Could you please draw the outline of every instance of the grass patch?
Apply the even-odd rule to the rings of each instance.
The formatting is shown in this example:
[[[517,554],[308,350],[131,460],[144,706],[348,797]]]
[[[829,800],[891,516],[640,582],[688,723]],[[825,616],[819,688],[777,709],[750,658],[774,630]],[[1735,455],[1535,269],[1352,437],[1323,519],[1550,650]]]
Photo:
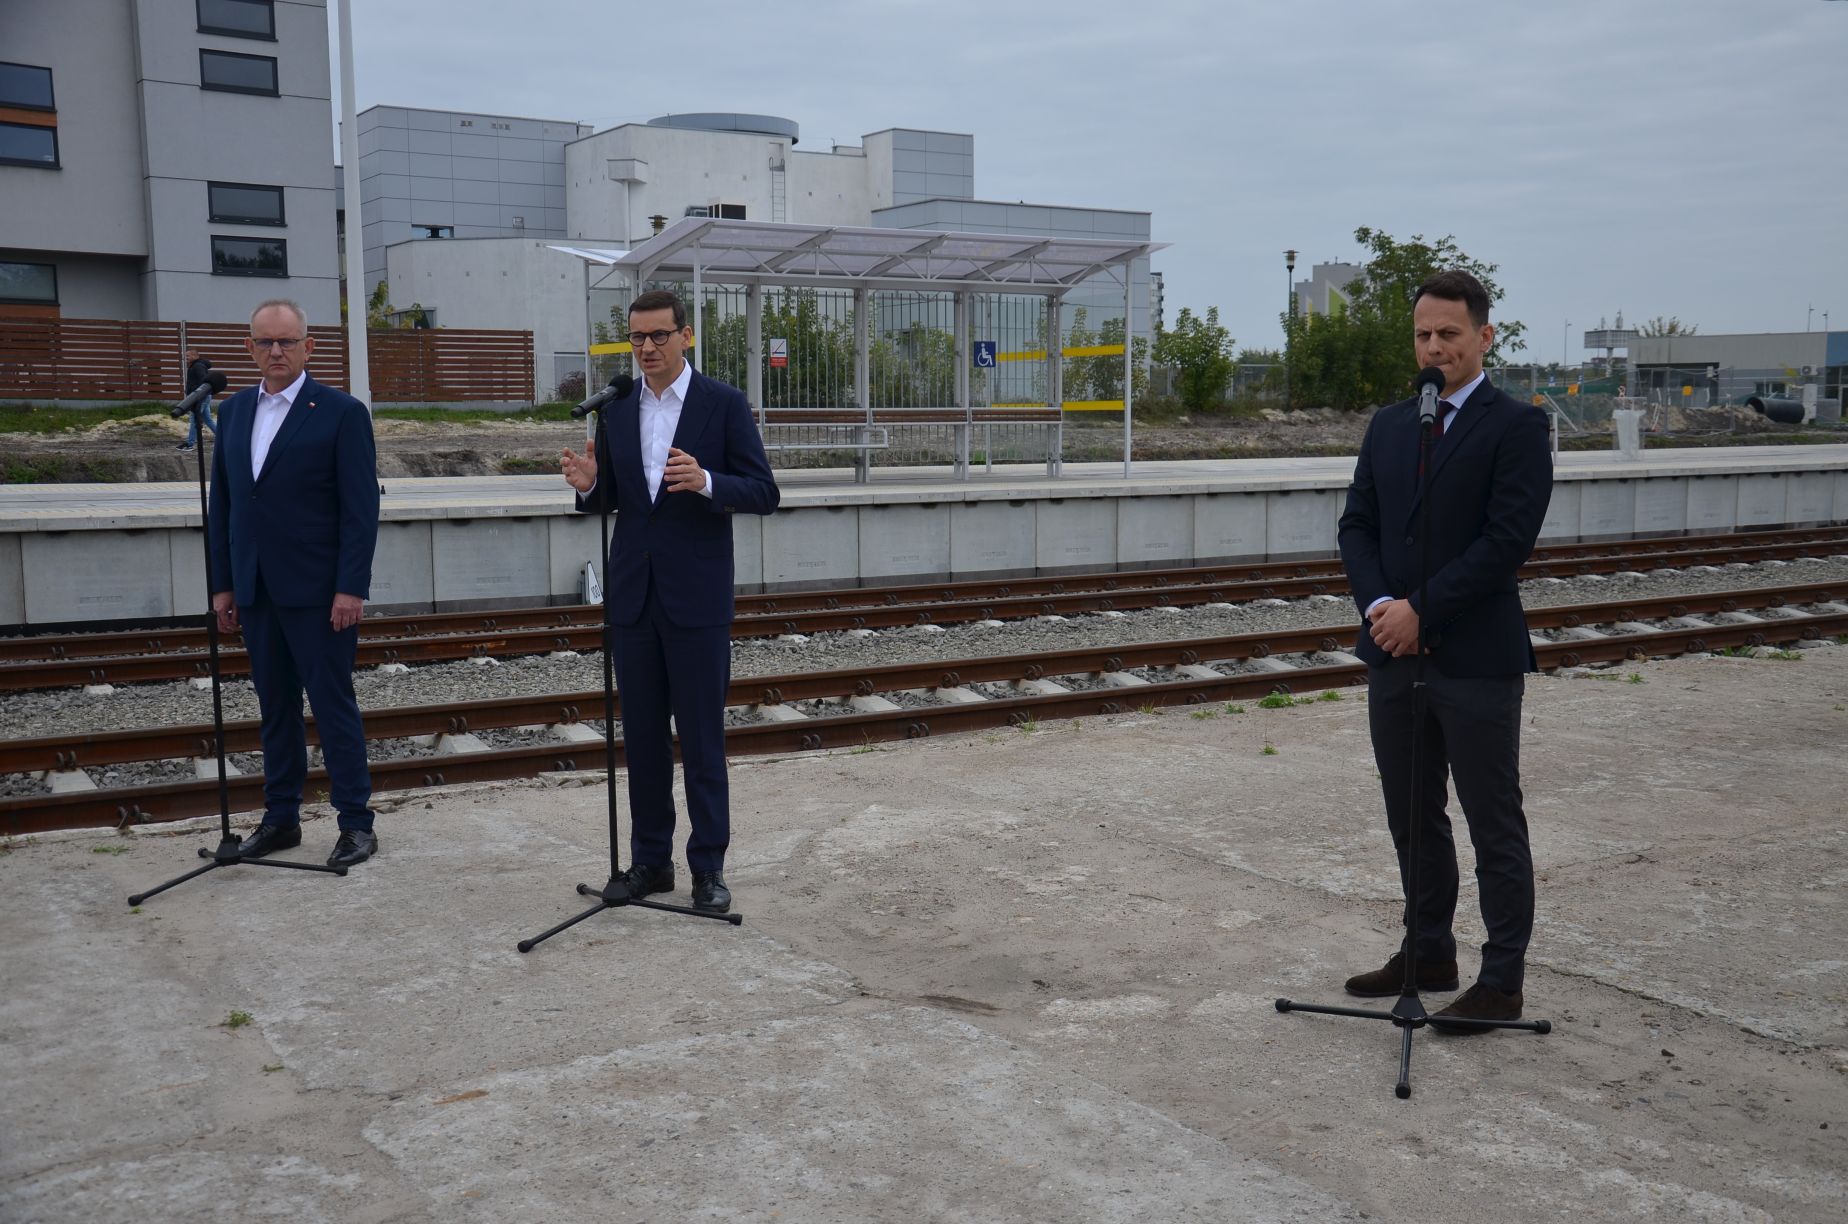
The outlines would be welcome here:
[[[1637,685],[1643,684],[1646,682],[1644,677],[1640,673],[1632,672],[1626,678],[1626,682],[1630,684]]]
[[[1021,721],[1018,725],[1018,729],[1023,733],[1030,734],[1036,731],[1040,728],[1040,722],[1036,717],[1028,716]]]
[[[1280,692],[1273,692],[1260,699],[1257,703],[1260,708],[1271,709],[1290,708],[1296,704],[1296,700],[1289,694]]]
[[[1791,649],[1773,649],[1765,652],[1761,657],[1783,661],[1797,661],[1803,658],[1802,652]]]
[[[1209,719],[1218,717],[1221,712],[1217,709],[1212,709],[1197,709],[1191,712],[1190,716],[1195,719]]]
[[[232,1010],[224,1021],[219,1026],[234,1030],[248,1025],[253,1022],[254,1016],[249,1012],[242,1010]]]
[[[120,844],[103,844],[93,846],[91,852],[95,854],[120,855],[130,851],[131,846]]]
[[[28,458],[7,458],[0,466],[0,484],[111,483],[128,480],[128,468],[121,460],[102,457],[75,457],[59,455],[47,455]]]
[[[1344,700],[1343,695],[1337,690],[1330,689],[1323,692],[1317,699],[1322,702],[1339,702]]]
[[[536,459],[519,456],[505,456],[500,459],[498,467],[501,474],[516,475],[557,475],[560,471],[559,461],[551,458]]]
[[[1266,742],[1261,750],[1261,755],[1271,756],[1278,755],[1278,750],[1275,745]]]
[[[1232,702],[1227,702],[1223,708],[1224,712],[1228,714],[1241,714],[1246,712],[1246,708],[1243,704]]]
[[[273,1064],[265,1065],[261,1068],[262,1072],[266,1074],[280,1071],[284,1069],[284,1064]]]
[[[0,433],[50,434],[73,430],[85,430],[107,421],[121,421],[154,415],[166,417],[170,406],[163,403],[147,401],[92,408],[74,408],[49,405],[18,403],[0,404]]]

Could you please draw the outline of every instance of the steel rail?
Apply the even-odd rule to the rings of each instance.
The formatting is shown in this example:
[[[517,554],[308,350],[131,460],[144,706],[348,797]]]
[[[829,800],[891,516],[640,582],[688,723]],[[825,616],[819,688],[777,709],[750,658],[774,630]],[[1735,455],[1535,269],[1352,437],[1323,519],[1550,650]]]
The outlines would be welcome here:
[[[1353,629],[1344,626],[1262,631],[1238,635],[1125,644],[1060,651],[884,665],[867,668],[734,677],[728,696],[728,706],[768,705],[915,689],[1046,678],[1056,676],[1352,649]],[[0,774],[75,769],[98,765],[214,755],[211,723],[145,729],[0,740]],[[368,741],[581,721],[583,711],[600,707],[602,690],[372,709],[363,716]],[[1531,609],[1527,615],[1529,627],[1536,630],[1829,603],[1848,596],[1848,583],[1816,583],[1785,587],[1643,597],[1588,605],[1575,604]],[[257,719],[226,722],[226,752],[249,752],[261,749]],[[318,743],[314,719],[306,718],[310,742]]]
[[[736,607],[741,617],[879,607],[945,604],[1052,595],[1309,580],[1344,583],[1339,560],[1186,567],[993,580],[976,580],[739,596]],[[1731,561],[1743,552],[1757,559],[1777,559],[1835,545],[1848,549],[1848,529],[1800,529],[1700,537],[1662,537],[1625,541],[1551,546],[1536,550],[1527,564],[1528,577],[1609,572],[1619,562],[1694,564]],[[594,627],[599,616],[596,604],[370,618],[361,622],[361,641],[446,636],[490,636],[513,631]],[[163,628],[95,633],[39,634],[0,638],[0,663],[131,657],[197,649],[205,634],[196,624]],[[1606,564],[1604,569],[1584,568],[1595,561]]]
[[[728,752],[738,756],[814,750],[1063,718],[1206,703],[1365,683],[1365,665],[1355,663],[1300,668],[1285,672],[1188,679],[1124,688],[1027,696],[970,703],[734,726],[727,729]],[[1848,632],[1848,610],[1744,623],[1680,628],[1540,644],[1535,649],[1543,669],[1781,643]],[[0,833],[23,834],[60,829],[170,821],[217,811],[217,781],[212,780],[0,800]],[[559,744],[373,763],[371,771],[376,792],[523,777],[596,767],[601,743]],[[229,782],[234,808],[248,811],[261,805],[263,778],[242,774]],[[309,771],[309,786],[326,781],[325,770]]]

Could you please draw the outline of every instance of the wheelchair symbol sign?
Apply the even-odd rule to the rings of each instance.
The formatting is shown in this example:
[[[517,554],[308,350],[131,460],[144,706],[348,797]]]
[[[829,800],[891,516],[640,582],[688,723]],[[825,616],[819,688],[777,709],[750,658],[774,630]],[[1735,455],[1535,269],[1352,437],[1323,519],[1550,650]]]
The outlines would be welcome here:
[[[991,369],[996,366],[996,342],[991,340],[978,340],[973,342],[973,364],[974,368]]]

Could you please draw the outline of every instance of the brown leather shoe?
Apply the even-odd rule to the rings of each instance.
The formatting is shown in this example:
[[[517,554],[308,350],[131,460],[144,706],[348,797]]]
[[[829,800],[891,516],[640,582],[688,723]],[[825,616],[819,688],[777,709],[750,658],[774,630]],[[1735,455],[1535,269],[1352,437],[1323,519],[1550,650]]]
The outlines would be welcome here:
[[[1346,993],[1360,997],[1374,998],[1399,995],[1403,989],[1405,970],[1405,958],[1403,952],[1395,952],[1381,969],[1351,977],[1345,984]],[[1459,984],[1457,965],[1454,960],[1438,962],[1422,960],[1418,963],[1416,988],[1421,992],[1442,992],[1456,990]]]
[[[1451,1003],[1428,1019],[1430,1026],[1443,1032],[1455,1035],[1465,1035],[1489,1031],[1484,1027],[1445,1023],[1445,1017],[1473,1020],[1512,1021],[1521,1019],[1523,999],[1521,992],[1505,993],[1478,981]]]

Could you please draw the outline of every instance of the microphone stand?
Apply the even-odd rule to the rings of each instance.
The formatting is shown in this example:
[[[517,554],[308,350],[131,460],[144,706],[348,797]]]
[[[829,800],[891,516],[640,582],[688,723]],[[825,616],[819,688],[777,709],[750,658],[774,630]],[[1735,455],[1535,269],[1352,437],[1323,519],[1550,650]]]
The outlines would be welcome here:
[[[218,626],[216,613],[212,605],[210,523],[204,460],[203,434],[195,450],[205,567],[206,603],[205,620],[208,642],[222,840],[215,849],[198,848],[198,857],[210,860],[207,864],[127,899],[130,906],[137,906],[149,898],[203,874],[220,868],[243,865],[300,870],[345,876],[348,868],[262,857],[246,857],[239,852],[240,840],[230,831],[228,773],[226,759]],[[193,429],[197,429],[205,398],[192,405]],[[214,377],[223,378],[214,370]]]
[[[599,517],[601,562],[604,568],[602,641],[605,725],[606,799],[609,838],[610,878],[601,890],[583,883],[576,884],[576,894],[598,898],[597,904],[534,937],[519,941],[517,951],[526,953],[553,936],[605,910],[631,906],[721,921],[737,927],[744,920],[740,912],[714,913],[628,895],[628,887],[621,877],[616,771],[614,669],[613,660],[615,630],[609,614],[609,516],[615,479],[613,456],[607,441],[607,419],[611,406],[608,401],[594,409],[597,417],[594,449],[599,461],[599,480],[605,483]]]
[[[1284,997],[1274,1001],[1277,1012],[1294,1011],[1388,1021],[1401,1029],[1401,1049],[1395,1095],[1402,1100],[1410,1097],[1410,1065],[1414,1032],[1429,1022],[1417,989],[1419,916],[1419,870],[1424,812],[1428,695],[1425,676],[1430,634],[1428,618],[1420,614],[1419,648],[1415,654],[1412,693],[1412,771],[1409,824],[1404,885],[1407,915],[1402,990],[1391,1011],[1296,1003]],[[1420,608],[1428,608],[1427,590],[1430,567],[1431,450],[1434,418],[1421,418],[1419,429],[1420,541],[1418,588]],[[1506,1028],[1546,1034],[1552,1031],[1550,1021],[1508,1021],[1444,1017],[1445,1026],[1475,1030]]]

